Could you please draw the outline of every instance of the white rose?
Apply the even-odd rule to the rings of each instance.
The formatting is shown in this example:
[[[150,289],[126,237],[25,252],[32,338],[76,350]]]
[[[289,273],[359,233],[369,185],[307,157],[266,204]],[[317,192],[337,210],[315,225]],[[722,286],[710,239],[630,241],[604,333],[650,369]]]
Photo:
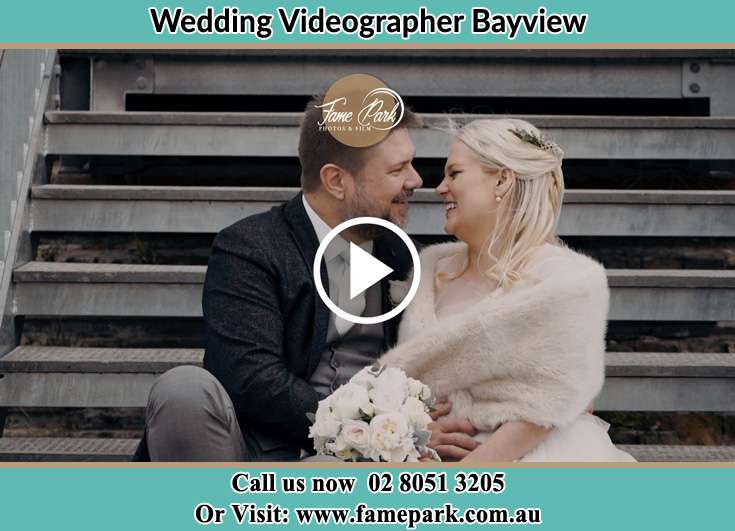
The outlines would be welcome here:
[[[371,366],[367,366],[362,369],[357,373],[350,379],[349,383],[357,385],[364,387],[368,391],[373,387],[376,377],[373,371]]]
[[[386,367],[375,380],[374,387],[382,389],[387,389],[393,392],[399,392],[404,395],[408,393],[408,379],[403,370],[395,367]]]
[[[409,396],[404,403],[401,409],[401,411],[406,417],[411,425],[415,428],[420,429],[424,429],[432,420],[429,414],[427,413],[425,404],[417,398],[412,396]]]
[[[370,440],[370,428],[369,424],[363,421],[355,420],[346,420],[343,425],[340,435],[346,445],[365,455],[369,454]]]
[[[355,450],[345,439],[342,434],[341,434],[332,441],[326,442],[326,449],[331,453],[337,457],[344,460],[353,460],[360,457],[360,453]]]
[[[375,416],[370,423],[371,438],[370,439],[370,446],[377,454],[381,458],[385,461],[392,462],[402,462],[406,460],[414,447],[413,443],[412,432],[404,416],[399,413],[388,413]]]
[[[317,422],[321,419],[331,415],[333,415],[331,405],[331,396],[327,396],[318,402],[317,409],[315,413],[315,422]]]
[[[341,428],[341,421],[331,412],[329,407],[320,402],[320,403],[315,416],[315,422],[310,428],[309,435],[314,438],[318,437],[327,438],[333,438],[337,436]]]
[[[405,395],[399,391],[394,391],[387,388],[372,388],[369,393],[369,397],[372,402],[375,414],[382,414],[399,411],[401,408],[405,399]]]
[[[372,389],[370,390],[369,395],[375,407],[375,413],[379,414],[397,411],[402,405],[407,395],[408,387],[407,379],[404,372],[400,369],[393,367],[387,367],[381,373],[376,380]]]
[[[372,408],[367,389],[359,385],[351,383],[347,383],[336,390],[331,397],[331,407],[335,416],[340,419],[358,419],[362,415],[361,411],[367,414],[372,414]]]
[[[408,394],[421,400],[426,401],[430,399],[431,395],[431,391],[429,387],[420,381],[413,378],[408,378]]]
[[[336,437],[341,428],[341,424],[335,419],[330,419],[328,422],[316,423],[310,427],[309,435],[314,438],[319,437],[330,439]]]

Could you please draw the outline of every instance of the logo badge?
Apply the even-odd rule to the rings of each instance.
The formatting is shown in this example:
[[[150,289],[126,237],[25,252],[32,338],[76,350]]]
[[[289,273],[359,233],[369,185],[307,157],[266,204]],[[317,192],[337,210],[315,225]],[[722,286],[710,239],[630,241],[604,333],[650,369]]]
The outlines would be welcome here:
[[[404,104],[399,94],[385,85],[379,78],[365,74],[353,74],[337,80],[326,92],[322,104],[318,106],[322,111],[322,118],[318,123],[318,127],[329,132],[339,142],[352,147],[369,147],[381,141],[389,134],[390,130],[399,124],[404,114]]]

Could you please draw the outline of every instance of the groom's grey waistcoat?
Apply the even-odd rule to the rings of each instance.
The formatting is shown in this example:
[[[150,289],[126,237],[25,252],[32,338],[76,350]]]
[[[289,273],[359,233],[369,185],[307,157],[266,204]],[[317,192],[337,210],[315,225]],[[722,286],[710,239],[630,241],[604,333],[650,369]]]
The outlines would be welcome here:
[[[203,291],[203,312],[206,336],[206,349],[203,366],[220,381],[230,396],[243,432],[257,432],[294,450],[312,447],[308,436],[309,421],[305,413],[315,411],[319,400],[323,397],[309,382],[319,363],[327,342],[329,311],[316,292],[312,275],[313,262],[318,246],[318,239],[298,193],[295,198],[267,212],[248,217],[222,230],[214,240]],[[383,312],[391,310],[388,280],[405,278],[411,266],[410,254],[400,239],[391,232],[374,241],[374,256],[393,269],[393,273],[381,281],[381,305]],[[382,351],[396,343],[398,322],[397,318],[383,323]],[[136,457],[144,460],[147,456],[145,437]],[[323,285],[328,289],[327,267],[322,262],[321,273]]]
[[[309,381],[316,391],[327,396],[341,385],[347,383],[352,376],[362,368],[375,362],[378,356],[384,349],[384,333],[382,324],[354,324],[344,335],[338,336],[333,319],[329,322],[328,335],[328,342],[323,351],[317,368]],[[379,283],[369,288],[365,293],[366,304],[363,316],[378,315],[382,313],[381,304],[381,287]]]

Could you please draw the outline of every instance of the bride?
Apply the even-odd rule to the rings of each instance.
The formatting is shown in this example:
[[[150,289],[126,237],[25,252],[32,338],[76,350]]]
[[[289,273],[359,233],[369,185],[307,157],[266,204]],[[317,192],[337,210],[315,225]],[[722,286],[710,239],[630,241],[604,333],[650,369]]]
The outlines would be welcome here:
[[[382,363],[403,368],[412,377],[420,379],[447,402],[436,409],[447,416],[434,424],[432,444],[441,454],[466,461],[635,461],[630,455],[615,448],[607,433],[609,425],[587,410],[604,383],[604,346],[609,295],[604,268],[597,262],[565,247],[555,233],[563,197],[562,150],[555,144],[544,139],[533,125],[518,119],[479,119],[454,132],[455,140],[446,162],[444,178],[436,190],[445,202],[447,232],[460,241],[432,246],[421,253],[422,272],[419,292],[403,316],[398,345],[381,358]],[[442,426],[460,426],[475,437],[463,442],[461,433],[442,434]]]

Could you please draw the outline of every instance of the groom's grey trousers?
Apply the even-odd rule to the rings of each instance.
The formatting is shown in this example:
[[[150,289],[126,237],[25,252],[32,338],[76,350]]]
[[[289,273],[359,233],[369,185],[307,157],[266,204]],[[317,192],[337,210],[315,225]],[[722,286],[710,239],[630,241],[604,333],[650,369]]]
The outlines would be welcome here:
[[[152,461],[294,461],[300,458],[300,451],[265,433],[254,431],[249,425],[242,431],[237,419],[232,402],[221,383],[209,371],[193,366],[180,366],[165,372],[153,385],[149,397],[146,417],[148,453]],[[326,344],[319,364],[308,382],[321,394],[327,395],[346,382],[363,367],[372,364],[383,347],[383,324],[356,324],[340,337],[337,333],[334,322],[330,321]],[[366,291],[365,315],[379,315],[381,310],[381,286],[377,284]],[[333,460],[327,457],[310,457],[309,460]]]
[[[150,392],[146,414],[148,452],[152,461],[293,461],[299,459],[300,454],[280,444],[269,445],[262,435],[256,435],[247,431],[243,434],[229,396],[218,380],[206,370],[193,366],[179,366],[163,374],[154,384]]]

